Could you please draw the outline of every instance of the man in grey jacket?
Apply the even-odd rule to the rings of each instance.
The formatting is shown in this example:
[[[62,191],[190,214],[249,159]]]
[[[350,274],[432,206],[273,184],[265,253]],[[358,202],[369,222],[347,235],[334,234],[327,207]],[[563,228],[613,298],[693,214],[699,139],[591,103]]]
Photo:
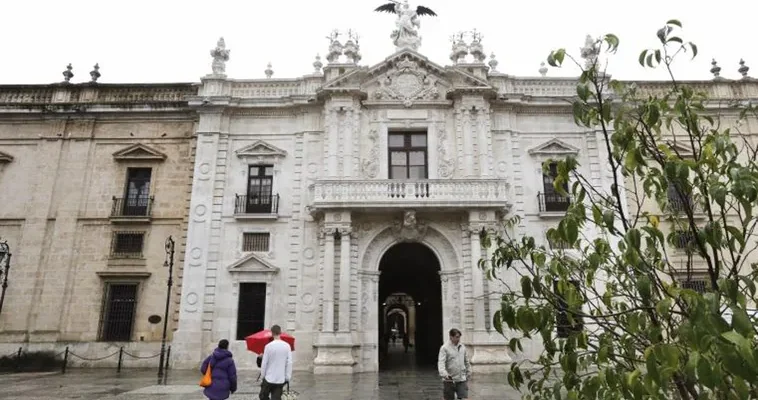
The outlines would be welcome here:
[[[450,340],[441,346],[438,358],[438,370],[440,375],[443,379],[443,400],[454,400],[457,394],[457,399],[468,399],[468,390],[467,379],[471,374],[471,366],[466,347],[460,342],[461,332],[457,329],[451,329],[449,333]]]

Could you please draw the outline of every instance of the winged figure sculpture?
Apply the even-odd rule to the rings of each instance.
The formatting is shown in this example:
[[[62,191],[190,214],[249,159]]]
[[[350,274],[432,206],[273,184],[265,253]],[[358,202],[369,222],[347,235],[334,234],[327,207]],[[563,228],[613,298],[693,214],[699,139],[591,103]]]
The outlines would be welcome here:
[[[376,12],[384,12],[397,14],[396,29],[391,36],[395,45],[398,49],[406,47],[417,50],[421,42],[421,38],[418,31],[420,25],[419,16],[438,16],[434,11],[424,6],[418,6],[413,10],[406,0],[402,2],[397,1],[393,1],[380,6],[375,9]]]

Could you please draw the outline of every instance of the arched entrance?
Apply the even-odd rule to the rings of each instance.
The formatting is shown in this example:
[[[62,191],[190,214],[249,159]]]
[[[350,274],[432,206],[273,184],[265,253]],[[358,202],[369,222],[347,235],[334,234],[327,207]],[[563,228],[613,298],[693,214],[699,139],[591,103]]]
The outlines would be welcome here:
[[[435,366],[439,348],[442,343],[442,296],[440,276],[440,263],[433,251],[423,243],[397,243],[389,248],[380,260],[379,267],[380,272],[378,304],[380,356],[379,369],[407,368],[418,366]]]

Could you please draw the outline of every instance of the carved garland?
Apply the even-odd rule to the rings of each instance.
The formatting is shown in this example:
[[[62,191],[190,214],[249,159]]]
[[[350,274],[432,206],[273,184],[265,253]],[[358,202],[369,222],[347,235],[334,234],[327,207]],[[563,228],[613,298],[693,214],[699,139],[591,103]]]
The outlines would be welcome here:
[[[361,167],[364,177],[373,179],[377,177],[379,169],[379,165],[378,165],[380,153],[379,137],[377,129],[373,128],[369,131],[368,138],[370,142],[370,149],[366,158],[363,159],[361,163]]]
[[[454,167],[454,163],[448,153],[447,144],[447,134],[445,124],[444,122],[438,122],[437,127],[438,141],[437,148],[439,156],[438,167],[438,175],[442,178],[449,178],[453,175]]]

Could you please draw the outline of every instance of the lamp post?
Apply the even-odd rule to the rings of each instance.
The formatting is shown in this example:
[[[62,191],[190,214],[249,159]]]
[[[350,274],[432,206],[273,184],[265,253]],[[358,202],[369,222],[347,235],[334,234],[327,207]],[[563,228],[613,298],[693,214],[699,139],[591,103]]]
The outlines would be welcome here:
[[[163,323],[163,327],[160,357],[160,363],[158,373],[158,378],[162,378],[164,375],[164,365],[166,345],[167,330],[167,326],[170,302],[172,285],[173,285],[173,271],[175,248],[175,243],[172,237],[170,236],[166,239],[165,246],[166,258],[164,262],[164,267],[168,267],[169,271],[168,272],[167,290],[165,308]]]
[[[0,314],[2,311],[3,305],[7,287],[8,285],[8,278],[9,272],[11,265],[11,255],[10,248],[6,241],[2,241],[0,244],[0,274],[2,274],[2,279],[0,299]]]

